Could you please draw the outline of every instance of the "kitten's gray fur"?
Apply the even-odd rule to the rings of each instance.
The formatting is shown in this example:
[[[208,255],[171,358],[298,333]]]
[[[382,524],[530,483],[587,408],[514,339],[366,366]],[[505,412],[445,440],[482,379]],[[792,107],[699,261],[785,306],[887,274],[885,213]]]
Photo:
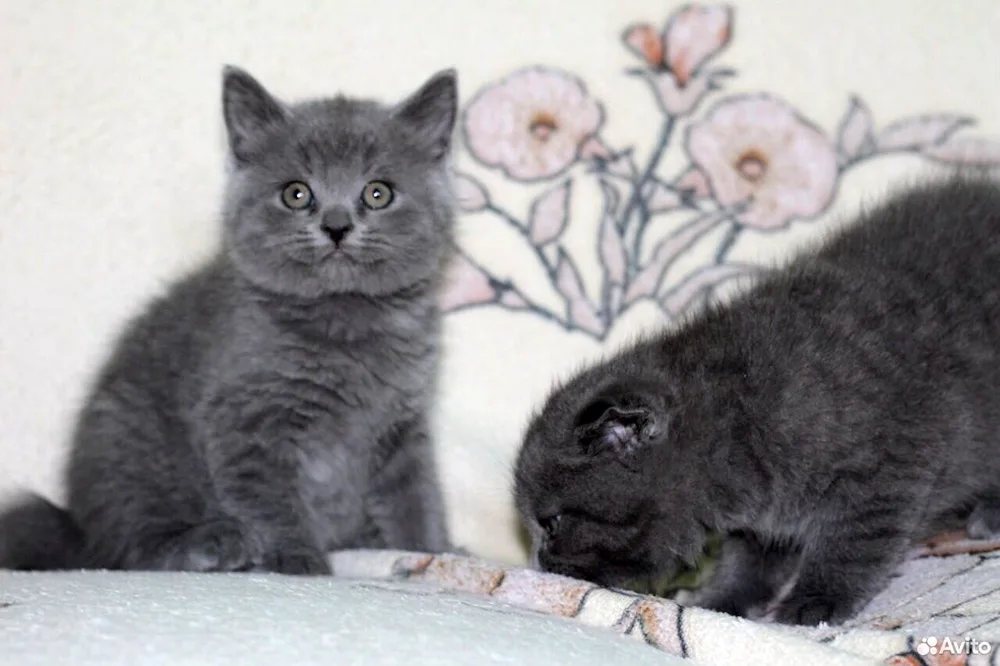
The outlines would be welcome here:
[[[453,211],[449,156],[457,105],[456,75],[450,70],[435,75],[417,92],[395,107],[340,97],[288,105],[273,98],[250,74],[228,66],[223,75],[223,103],[231,163],[225,198],[222,251],[201,270],[182,281],[130,325],[101,373],[76,427],[68,469],[68,514],[33,496],[0,518],[0,567],[25,569],[79,567],[206,571],[258,569],[289,573],[329,573],[325,552],[336,548],[375,546],[426,551],[445,551],[449,544],[428,425],[438,357],[440,316],[435,296],[452,247]],[[315,196],[314,206],[295,211],[282,203],[282,188],[292,180],[307,183]],[[376,210],[363,205],[362,188],[372,180],[389,182],[394,193],[389,206]]]
[[[581,372],[554,392],[529,427],[516,466],[516,498],[544,569],[610,584],[668,574],[682,561],[694,561],[710,531],[729,535],[714,579],[695,603],[742,616],[765,610],[779,622],[811,624],[845,620],[879,592],[916,542],[963,520],[971,537],[1000,536],[1000,187],[991,180],[961,179],[912,189],[861,216],[818,249],[802,255],[726,305],[711,308],[677,329],[650,337]]]

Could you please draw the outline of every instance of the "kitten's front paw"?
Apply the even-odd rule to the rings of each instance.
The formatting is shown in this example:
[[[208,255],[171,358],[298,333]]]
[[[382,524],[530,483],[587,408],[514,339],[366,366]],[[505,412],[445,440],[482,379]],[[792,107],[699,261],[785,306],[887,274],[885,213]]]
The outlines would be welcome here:
[[[1000,538],[1000,502],[990,501],[981,501],[974,509],[970,515],[967,524],[967,535],[973,539],[990,540]]]
[[[332,571],[329,563],[324,553],[317,549],[305,547],[282,549],[271,554],[264,563],[264,568],[269,571],[290,575],[330,575]]]
[[[812,626],[825,622],[832,625],[839,624],[853,616],[853,605],[849,600],[825,594],[795,595],[794,591],[791,596],[780,603],[774,615],[775,621],[782,624]]]
[[[685,605],[701,608],[715,612],[726,614],[739,617],[744,617],[747,613],[747,607],[745,601],[733,595],[728,595],[708,593],[704,591],[696,591]]]
[[[233,520],[222,519],[193,527],[174,539],[163,554],[163,568],[168,569],[201,572],[224,572],[245,571],[251,569],[261,561],[239,522]]]

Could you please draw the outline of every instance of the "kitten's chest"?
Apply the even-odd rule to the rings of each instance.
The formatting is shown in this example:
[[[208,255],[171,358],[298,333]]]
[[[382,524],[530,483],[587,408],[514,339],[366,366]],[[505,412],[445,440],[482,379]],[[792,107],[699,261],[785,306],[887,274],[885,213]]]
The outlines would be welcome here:
[[[413,342],[402,347],[383,344],[375,339],[352,345],[303,353],[301,349],[282,350],[283,373],[288,377],[300,372],[297,382],[302,386],[302,394],[289,396],[293,401],[298,400],[300,410],[312,407],[314,412],[313,433],[327,444],[341,443],[361,445],[383,436],[396,421],[409,418],[427,407],[427,389],[432,385],[436,362],[436,350],[429,345]]]
[[[205,422],[249,420],[267,424],[274,446],[290,446],[298,450],[311,472],[309,478],[329,478],[328,468],[344,464],[343,456],[362,459],[395,424],[425,412],[429,404],[437,360],[435,340],[374,337],[342,343],[293,336],[269,335],[230,349],[215,359],[215,371],[192,411],[194,422]],[[221,413],[213,419],[213,411]]]
[[[343,543],[355,543],[369,527],[365,504],[370,493],[373,457],[379,446],[395,429],[396,424],[423,413],[427,409],[429,388],[432,384],[435,356],[432,350],[409,354],[379,348],[378,353],[367,353],[371,349],[330,350],[313,365],[311,382],[319,383],[328,391],[324,406],[316,410],[317,396],[302,395],[299,410],[315,409],[314,417],[297,442],[295,452],[300,469],[298,490],[308,512],[311,529],[328,549]]]

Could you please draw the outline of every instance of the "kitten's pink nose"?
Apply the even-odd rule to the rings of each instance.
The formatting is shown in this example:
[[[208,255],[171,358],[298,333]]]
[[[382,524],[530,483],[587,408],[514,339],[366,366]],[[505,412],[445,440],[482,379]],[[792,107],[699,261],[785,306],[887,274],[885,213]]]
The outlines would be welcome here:
[[[355,226],[350,222],[332,222],[324,221],[321,225],[322,231],[332,240],[334,244],[339,246],[342,241]]]

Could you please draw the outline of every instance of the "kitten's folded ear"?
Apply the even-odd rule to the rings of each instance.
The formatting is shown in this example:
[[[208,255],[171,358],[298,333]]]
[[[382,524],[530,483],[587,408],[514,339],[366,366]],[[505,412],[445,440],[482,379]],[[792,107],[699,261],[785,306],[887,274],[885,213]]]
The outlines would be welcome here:
[[[230,149],[235,157],[240,160],[246,160],[254,144],[269,130],[286,122],[287,112],[281,103],[276,99],[255,79],[248,73],[239,68],[227,65],[223,70],[223,111]]]
[[[613,451],[623,463],[630,463],[638,451],[647,446],[661,433],[662,427],[652,409],[636,399],[606,398],[599,398],[588,404],[578,415],[575,423],[581,445],[588,454],[596,454],[606,451]]]
[[[446,69],[432,76],[420,89],[394,108],[394,117],[400,121],[407,130],[415,146],[426,153],[430,159],[436,160],[446,156],[450,149],[458,110],[457,72],[453,69]]]

